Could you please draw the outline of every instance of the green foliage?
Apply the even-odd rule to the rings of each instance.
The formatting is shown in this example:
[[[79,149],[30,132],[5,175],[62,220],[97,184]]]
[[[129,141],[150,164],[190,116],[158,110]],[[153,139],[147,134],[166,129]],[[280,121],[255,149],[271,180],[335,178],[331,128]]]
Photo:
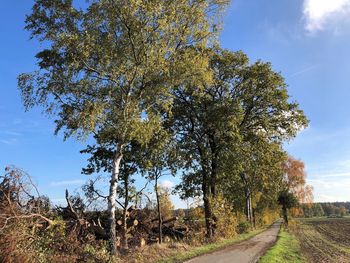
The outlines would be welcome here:
[[[246,54],[222,49],[216,43],[222,11],[228,0],[196,0],[114,1],[104,0],[88,1],[86,8],[77,8],[71,0],[36,0],[31,13],[26,20],[26,30],[45,47],[37,55],[38,69],[34,72],[21,74],[18,78],[18,84],[26,110],[40,105],[46,113],[55,116],[56,132],[63,131],[65,139],[72,136],[85,140],[93,133],[95,142],[81,152],[90,154],[87,167],[82,172],[88,174],[104,172],[112,173],[109,198],[110,226],[114,221],[115,198],[124,197],[125,210],[137,193],[134,186],[135,178],[131,175],[140,174],[155,182],[155,190],[164,171],[169,171],[173,174],[182,172],[182,182],[176,187],[183,197],[203,197],[203,207],[189,209],[186,221],[195,231],[201,231],[205,224],[208,238],[215,230],[218,235],[228,237],[247,232],[250,226],[247,222],[238,223],[248,199],[257,224],[268,224],[276,217],[277,203],[282,205],[287,219],[287,209],[296,206],[296,198],[283,188],[283,164],[287,157],[282,147],[283,142],[296,136],[297,132],[308,125],[308,121],[297,103],[290,99],[285,81],[281,75],[273,70],[272,65],[261,61],[250,63]],[[66,251],[68,260],[96,260],[100,262],[108,261],[102,244],[88,244],[81,246],[75,234],[67,235],[69,231],[62,220],[56,219],[54,226],[33,241],[33,251],[45,260],[53,261],[60,251]],[[160,189],[159,201],[163,218],[172,217],[174,208],[168,191]],[[92,200],[101,195],[94,187],[94,180],[85,186],[86,197]],[[318,206],[312,214],[323,214]],[[346,207],[338,209],[340,214],[346,214]],[[75,200],[77,211],[83,204]],[[51,211],[46,205],[45,212]],[[123,182],[117,187],[118,180]]]
[[[244,233],[248,233],[251,228],[251,226],[249,222],[243,221],[244,222],[239,222],[237,226],[237,232],[241,234]]]
[[[280,74],[273,71],[271,65],[260,61],[250,65],[247,56],[241,52],[232,52],[220,49],[206,51],[210,54],[210,65],[214,75],[212,83],[191,84],[180,86],[174,92],[175,99],[172,114],[171,127],[176,135],[184,172],[181,184],[177,188],[184,197],[203,196],[204,205],[207,222],[213,221],[211,207],[206,200],[216,197],[219,192],[223,193],[227,199],[232,201],[238,211],[242,211],[244,202],[243,185],[240,176],[241,172],[246,174],[254,208],[263,209],[276,202],[282,183],[282,165],[286,157],[282,147],[282,142],[295,136],[298,131],[307,125],[308,121],[296,103],[290,101],[284,80]]]
[[[211,82],[212,75],[208,67],[208,56],[204,51],[212,44],[218,32],[213,27],[226,1],[179,0],[175,1],[160,0],[154,1],[113,1],[105,0],[89,1],[86,8],[77,9],[71,0],[36,0],[31,13],[26,20],[26,28],[45,48],[36,55],[39,69],[32,73],[21,74],[18,78],[18,85],[21,91],[24,105],[27,110],[37,105],[42,106],[46,112],[55,116],[56,133],[62,130],[66,139],[72,135],[84,140],[93,134],[97,144],[89,147],[84,152],[91,153],[90,163],[84,172],[89,173],[101,170],[110,171],[112,166],[108,204],[110,215],[110,225],[111,253],[116,254],[115,214],[117,183],[124,152],[134,142],[143,146],[147,145],[155,135],[161,131],[164,117],[170,112],[173,101],[173,88],[185,83]],[[129,171],[124,172],[124,190],[128,190]]]
[[[98,138],[104,141],[106,136],[111,140],[129,141],[134,139],[142,143],[147,142],[159,127],[160,113],[169,110],[171,104],[170,87],[182,83],[183,79],[196,81],[200,79],[211,80],[207,70],[207,57],[201,51],[217,33],[211,31],[212,18],[217,17],[217,12],[225,5],[224,1],[166,1],[161,0],[149,2],[133,0],[125,2],[101,0],[91,2],[87,8],[79,9],[72,5],[72,1],[52,0],[36,0],[30,15],[26,18],[26,28],[33,37],[44,43],[47,48],[37,54],[39,70],[32,73],[20,75],[18,83],[21,90],[24,103],[27,109],[37,105],[43,106],[48,113],[56,113],[58,117],[56,121],[57,131],[65,127],[65,137],[76,135],[83,138],[96,129],[102,135]]]
[[[277,202],[282,206],[282,212],[284,220],[285,225],[288,226],[288,209],[290,209],[298,206],[298,198],[292,193],[288,191],[290,190],[282,190],[279,194]]]
[[[293,194],[286,190],[284,190],[279,193],[278,200],[279,204],[288,209],[295,207],[298,205],[298,200]]]

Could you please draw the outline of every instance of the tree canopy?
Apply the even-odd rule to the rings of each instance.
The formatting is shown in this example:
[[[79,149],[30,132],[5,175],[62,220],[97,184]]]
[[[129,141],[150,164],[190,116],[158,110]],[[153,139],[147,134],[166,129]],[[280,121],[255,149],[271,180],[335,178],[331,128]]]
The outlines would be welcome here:
[[[282,172],[281,168],[284,155],[280,144],[285,140],[294,137],[298,131],[307,125],[308,121],[296,102],[290,102],[285,82],[281,75],[273,71],[271,65],[260,61],[250,64],[246,55],[242,52],[233,52],[221,49],[214,49],[206,51],[210,54],[210,65],[214,75],[212,83],[204,82],[197,86],[190,83],[181,86],[175,90],[172,128],[175,132],[178,141],[181,154],[184,160],[184,166],[185,170],[182,182],[178,189],[183,191],[184,196],[202,195],[206,212],[208,232],[211,234],[215,219],[211,212],[210,200],[217,196],[219,181],[226,178],[226,182],[231,182],[232,188],[223,185],[224,190],[231,189],[237,190],[237,182],[242,172],[252,182],[270,183],[272,187],[280,185]],[[249,188],[261,188],[250,184]],[[275,197],[279,189],[274,189]],[[262,169],[265,165],[267,170]],[[276,179],[272,180],[274,174]]]
[[[136,191],[133,185],[136,179],[131,175],[144,176],[154,181],[154,190],[157,199],[159,243],[162,239],[162,214],[168,216],[172,213],[173,207],[169,201],[169,193],[158,188],[158,180],[166,170],[183,175],[176,190],[184,197],[202,197],[207,238],[214,237],[219,225],[222,232],[224,224],[219,220],[222,215],[233,225],[236,221],[231,212],[244,213],[249,223],[255,225],[255,214],[268,209],[275,209],[279,201],[285,213],[290,208],[295,194],[301,201],[311,189],[305,187],[305,176],[302,163],[287,157],[282,143],[296,136],[299,131],[308,125],[308,120],[297,103],[291,100],[284,78],[268,63],[262,61],[250,62],[246,54],[222,49],[216,40],[219,34],[221,14],[228,1],[220,0],[158,0],[146,1],[96,0],[88,1],[86,7],[80,9],[70,0],[36,0],[31,13],[26,19],[26,28],[44,47],[37,53],[38,68],[35,72],[21,74],[18,78],[18,84],[26,110],[38,105],[55,118],[56,133],[62,131],[65,139],[73,136],[79,139],[95,139],[81,152],[90,154],[87,167],[83,168],[83,174],[110,173],[108,204],[108,225],[111,254],[117,254],[116,211],[118,202],[123,208],[122,246],[128,247],[127,230],[128,207]],[[91,195],[98,194],[92,182],[85,187]],[[117,199],[123,199],[123,204]]]

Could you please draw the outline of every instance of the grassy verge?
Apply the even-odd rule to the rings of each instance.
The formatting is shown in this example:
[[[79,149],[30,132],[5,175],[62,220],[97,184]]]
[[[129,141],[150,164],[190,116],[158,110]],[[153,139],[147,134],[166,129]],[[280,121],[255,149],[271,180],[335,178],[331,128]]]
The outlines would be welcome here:
[[[162,259],[156,262],[157,263],[178,263],[205,254],[218,250],[239,242],[250,238],[260,233],[266,229],[267,228],[262,228],[264,229],[260,229],[252,231],[248,233],[238,235],[232,239],[228,239],[224,240],[198,247],[192,249],[188,251],[182,252],[170,257]]]
[[[299,242],[296,237],[292,234],[283,229],[281,229],[276,243],[273,247],[269,249],[265,255],[259,260],[259,263],[307,263],[306,259],[301,255],[300,246]]]

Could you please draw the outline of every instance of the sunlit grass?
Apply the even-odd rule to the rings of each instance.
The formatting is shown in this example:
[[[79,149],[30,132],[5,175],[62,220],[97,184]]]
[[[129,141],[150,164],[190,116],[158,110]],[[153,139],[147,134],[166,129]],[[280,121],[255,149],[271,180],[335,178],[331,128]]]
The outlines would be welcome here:
[[[281,229],[276,244],[270,249],[267,252],[259,261],[259,263],[307,263],[306,259],[301,255],[300,246],[299,242],[296,237],[291,234],[285,230]]]

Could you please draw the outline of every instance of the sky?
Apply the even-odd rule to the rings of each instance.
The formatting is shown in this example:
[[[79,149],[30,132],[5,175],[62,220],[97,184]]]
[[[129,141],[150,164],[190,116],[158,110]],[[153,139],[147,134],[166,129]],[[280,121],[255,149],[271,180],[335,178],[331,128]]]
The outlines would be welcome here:
[[[275,71],[280,72],[285,78],[291,99],[298,102],[310,121],[310,125],[293,140],[285,143],[285,149],[293,156],[304,161],[308,178],[307,182],[313,186],[315,201],[350,201],[350,109],[349,105],[350,91],[350,52],[349,48],[350,36],[350,0],[271,0],[267,1],[251,0],[234,0],[226,11],[220,41],[223,47],[232,51],[241,50],[248,54],[252,62],[260,60],[271,62]],[[29,34],[24,29],[25,14],[29,14],[33,0],[3,1],[0,11],[0,133],[0,174],[7,165],[15,165],[29,173],[37,184],[41,193],[47,195],[56,203],[64,203],[64,189],[68,188],[71,192],[77,190],[89,177],[80,173],[88,157],[78,152],[86,146],[86,142],[70,139],[63,141],[62,135],[54,136],[53,120],[42,114],[40,107],[25,113],[17,86],[17,76],[21,73],[30,72],[36,69],[35,55],[42,47],[34,40],[29,40]],[[162,186],[172,187],[180,180],[166,175],[161,181]],[[172,197],[177,207],[185,207],[185,203],[181,202],[177,197]]]

